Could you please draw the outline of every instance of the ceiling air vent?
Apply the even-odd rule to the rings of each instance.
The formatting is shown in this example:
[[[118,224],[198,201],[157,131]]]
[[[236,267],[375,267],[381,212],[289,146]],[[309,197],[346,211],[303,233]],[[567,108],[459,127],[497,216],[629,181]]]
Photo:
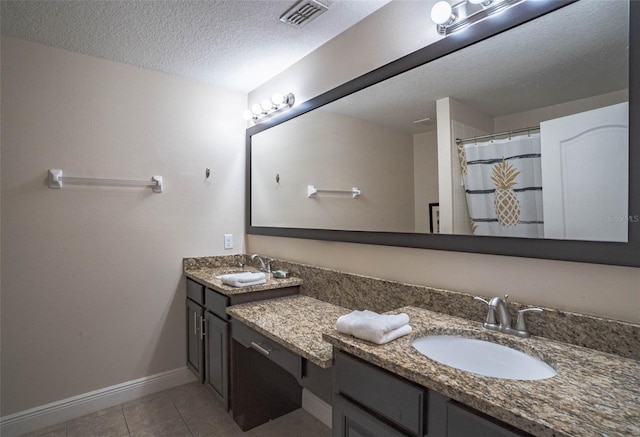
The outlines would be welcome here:
[[[278,18],[283,22],[299,28],[303,27],[328,10],[327,6],[314,0],[301,0],[296,3],[282,15]]]

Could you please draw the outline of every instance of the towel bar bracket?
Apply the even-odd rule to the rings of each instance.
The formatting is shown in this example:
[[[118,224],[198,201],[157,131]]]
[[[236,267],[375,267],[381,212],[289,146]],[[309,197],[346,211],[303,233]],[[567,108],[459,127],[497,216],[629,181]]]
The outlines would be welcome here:
[[[61,189],[62,187],[62,182],[60,179],[62,176],[62,170],[56,169],[50,169],[49,172],[49,180],[48,184],[49,188],[57,189]]]

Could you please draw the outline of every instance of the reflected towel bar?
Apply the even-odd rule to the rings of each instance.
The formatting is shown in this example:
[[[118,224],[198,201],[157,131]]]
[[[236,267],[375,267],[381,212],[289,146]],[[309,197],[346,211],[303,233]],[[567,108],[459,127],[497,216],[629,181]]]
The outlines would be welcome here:
[[[63,186],[63,182],[69,183],[82,184],[107,185],[147,186],[152,187],[155,193],[163,193],[163,180],[162,176],[153,176],[151,181],[129,180],[107,179],[76,177],[63,176],[62,170],[58,169],[49,169],[49,180],[48,187],[54,189],[61,189]]]
[[[308,189],[307,193],[309,198],[314,197],[318,193],[326,193],[347,194],[351,194],[354,199],[358,198],[361,194],[361,191],[356,187],[354,187],[350,190],[344,190],[322,189],[318,189],[312,185],[308,185]]]

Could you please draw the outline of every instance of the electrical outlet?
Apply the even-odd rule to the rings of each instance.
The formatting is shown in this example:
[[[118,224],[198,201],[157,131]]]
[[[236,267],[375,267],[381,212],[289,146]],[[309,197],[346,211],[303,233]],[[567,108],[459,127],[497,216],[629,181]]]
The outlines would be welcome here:
[[[233,249],[233,234],[224,234],[224,249]]]

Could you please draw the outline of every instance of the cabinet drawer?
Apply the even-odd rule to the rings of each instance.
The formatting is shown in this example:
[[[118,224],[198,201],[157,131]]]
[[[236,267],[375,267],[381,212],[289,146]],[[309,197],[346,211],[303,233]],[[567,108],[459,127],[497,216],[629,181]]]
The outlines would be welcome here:
[[[530,436],[528,434],[510,427],[508,429],[506,424],[501,425],[470,411],[456,403],[450,402],[447,403],[447,421],[448,437],[466,437],[472,435],[475,437],[513,437]]]
[[[396,430],[339,395],[334,395],[333,401],[332,424],[332,432],[334,437],[406,437],[409,436]]]
[[[247,348],[251,348],[259,352],[291,374],[299,380],[302,375],[302,357],[296,354],[263,335],[248,327],[237,320],[232,319],[232,338]]]
[[[425,423],[425,390],[346,354],[337,350],[335,354],[334,377],[334,392],[348,397],[408,430],[414,435],[419,436],[424,435]]]
[[[205,308],[224,320],[229,319],[225,311],[228,304],[228,297],[214,291],[206,287],[205,292],[205,302],[204,304]]]
[[[187,297],[201,305],[205,304],[204,303],[204,286],[192,280],[187,278]]]

